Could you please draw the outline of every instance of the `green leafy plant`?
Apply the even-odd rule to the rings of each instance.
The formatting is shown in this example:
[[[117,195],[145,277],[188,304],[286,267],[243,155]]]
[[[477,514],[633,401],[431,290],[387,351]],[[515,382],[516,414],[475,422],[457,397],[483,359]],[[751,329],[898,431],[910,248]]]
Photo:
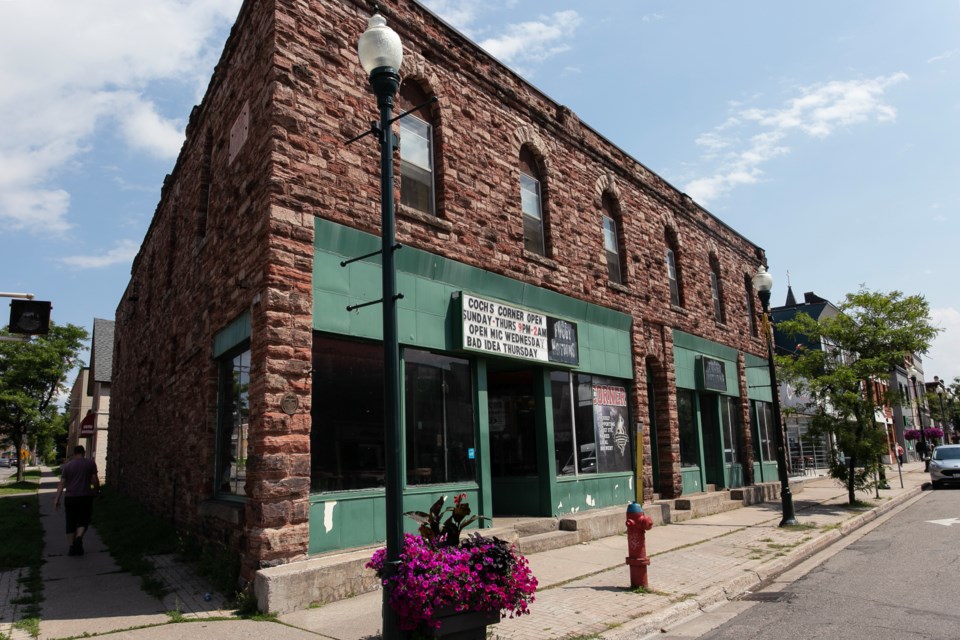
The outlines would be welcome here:
[[[403,514],[420,523],[419,532],[421,537],[431,542],[436,546],[459,546],[462,531],[472,523],[485,517],[477,515],[472,515],[469,505],[465,499],[467,495],[462,493],[454,497],[454,506],[443,508],[448,496],[443,496],[432,505],[429,512],[417,511],[410,511]]]

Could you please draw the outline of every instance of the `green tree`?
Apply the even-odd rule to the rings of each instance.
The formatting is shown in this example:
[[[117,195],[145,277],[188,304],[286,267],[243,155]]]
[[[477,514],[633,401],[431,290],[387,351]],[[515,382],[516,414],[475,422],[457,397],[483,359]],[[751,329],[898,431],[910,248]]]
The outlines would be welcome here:
[[[77,362],[80,353],[87,348],[83,344],[88,337],[86,329],[70,324],[59,326],[51,322],[48,334],[33,336],[29,342],[0,342],[0,438],[7,438],[20,452],[25,444],[37,444],[53,429],[57,413],[55,399],[60,392],[65,391],[67,375]],[[24,465],[19,465],[17,475],[18,481],[23,481]],[[10,335],[4,329],[0,335]]]
[[[855,491],[871,486],[871,479],[880,469],[880,456],[886,448],[886,434],[874,427],[876,414],[892,397],[878,397],[870,381],[886,382],[895,366],[901,365],[909,354],[925,354],[939,330],[931,325],[928,302],[920,295],[904,296],[899,290],[888,293],[870,291],[861,286],[858,292],[846,295],[845,301],[839,305],[840,314],[817,321],[804,313],[776,325],[783,334],[807,338],[822,349],[799,348],[795,354],[777,357],[777,362],[787,380],[812,399],[813,429],[833,436],[838,446],[849,459],[849,465],[834,459],[831,469],[832,475],[847,486],[849,503],[855,503]]]

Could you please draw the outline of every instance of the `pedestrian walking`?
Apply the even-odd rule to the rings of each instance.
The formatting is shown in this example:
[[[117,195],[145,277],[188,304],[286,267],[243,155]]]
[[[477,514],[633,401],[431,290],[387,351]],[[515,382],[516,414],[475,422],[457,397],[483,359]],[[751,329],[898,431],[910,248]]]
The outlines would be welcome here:
[[[94,461],[85,457],[85,449],[81,444],[74,448],[73,458],[61,467],[61,476],[55,500],[55,509],[59,510],[62,496],[64,506],[67,542],[69,547],[68,555],[81,557],[84,553],[83,536],[89,526],[92,514],[94,496],[99,494],[100,486],[97,467]]]
[[[929,471],[929,461],[928,454],[929,450],[926,441],[920,440],[916,445],[916,451],[919,457],[925,464],[925,472]]]
[[[896,449],[896,455],[898,462],[898,466],[902,466],[904,462],[904,448],[899,444],[897,444]]]

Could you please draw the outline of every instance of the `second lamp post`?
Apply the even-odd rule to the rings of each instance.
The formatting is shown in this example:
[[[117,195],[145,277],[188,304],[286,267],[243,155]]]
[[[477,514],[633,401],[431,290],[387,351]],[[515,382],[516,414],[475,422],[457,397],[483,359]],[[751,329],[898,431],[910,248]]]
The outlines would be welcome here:
[[[770,314],[769,305],[773,278],[761,265],[753,278],[753,285],[757,293],[762,305],[763,332],[767,343],[769,375],[771,390],[771,400],[774,425],[774,437],[776,452],[778,475],[781,487],[782,517],[779,527],[798,525],[795,515],[792,494],[789,484],[783,428],[779,398],[779,390],[776,377],[772,325],[769,318]]]

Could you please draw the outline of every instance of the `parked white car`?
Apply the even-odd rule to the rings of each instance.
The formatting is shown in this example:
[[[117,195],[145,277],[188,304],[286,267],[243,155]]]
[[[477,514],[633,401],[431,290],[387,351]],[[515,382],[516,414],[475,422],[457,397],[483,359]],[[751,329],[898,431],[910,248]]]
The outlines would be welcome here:
[[[949,484],[960,484],[960,445],[942,445],[935,448],[929,462],[929,470],[932,486],[936,488]]]

